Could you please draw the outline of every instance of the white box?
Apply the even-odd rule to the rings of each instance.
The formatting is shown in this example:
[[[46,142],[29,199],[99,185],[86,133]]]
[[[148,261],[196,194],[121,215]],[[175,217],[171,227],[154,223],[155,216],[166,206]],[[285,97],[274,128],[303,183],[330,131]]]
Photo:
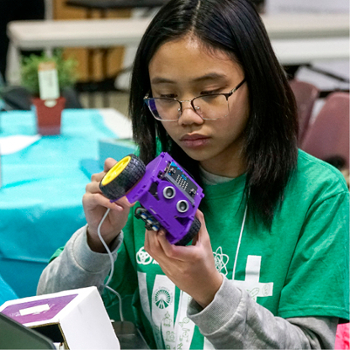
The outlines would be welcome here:
[[[5,302],[0,308],[1,312],[25,326],[32,328],[49,337],[55,343],[63,342],[65,347],[71,350],[80,349],[112,349],[116,350],[120,349],[120,345],[100,295],[96,287],[85,288],[65,291],[57,293],[43,295],[12,300]]]

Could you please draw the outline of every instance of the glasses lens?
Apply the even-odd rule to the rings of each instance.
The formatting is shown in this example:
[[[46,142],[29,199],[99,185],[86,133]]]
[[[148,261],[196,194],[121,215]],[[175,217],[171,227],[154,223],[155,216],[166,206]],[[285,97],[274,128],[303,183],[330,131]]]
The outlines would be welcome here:
[[[164,98],[154,98],[152,99],[148,99],[147,102],[149,108],[154,117],[159,120],[166,121],[170,121],[177,120],[179,115],[180,107],[180,103],[176,100]]]
[[[193,100],[193,104],[195,108],[196,113],[204,119],[217,119],[225,117],[229,114],[229,106],[228,101],[224,95],[218,94],[209,95],[198,97]]]

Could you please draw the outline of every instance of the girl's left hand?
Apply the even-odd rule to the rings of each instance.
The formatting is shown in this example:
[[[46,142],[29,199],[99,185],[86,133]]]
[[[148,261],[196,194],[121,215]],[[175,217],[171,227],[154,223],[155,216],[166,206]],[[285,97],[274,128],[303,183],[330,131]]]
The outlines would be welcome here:
[[[201,223],[201,227],[191,246],[178,246],[170,244],[165,237],[166,230],[162,229],[157,232],[153,231],[146,231],[145,240],[145,249],[159,264],[163,271],[172,282],[180,289],[187,293],[200,305],[204,308],[211,302],[222,283],[222,276],[216,269],[209,236],[205,225],[203,213],[198,210],[196,215]]]

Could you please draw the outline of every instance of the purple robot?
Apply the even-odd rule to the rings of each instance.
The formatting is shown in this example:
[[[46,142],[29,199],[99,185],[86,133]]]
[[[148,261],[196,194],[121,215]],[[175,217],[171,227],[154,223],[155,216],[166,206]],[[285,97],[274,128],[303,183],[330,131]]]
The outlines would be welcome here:
[[[157,231],[161,227],[165,228],[167,232],[166,237],[171,244],[180,245],[185,245],[189,243],[199,231],[200,227],[200,222],[195,216],[198,207],[204,195],[202,189],[186,171],[179,166],[177,162],[167,153],[163,152],[146,166],[137,156],[131,154],[123,158],[113,167],[109,171],[102,180],[100,184],[100,188],[103,194],[112,202],[124,196],[126,196],[130,203],[138,201],[142,206],[136,208],[135,213],[136,217],[143,220],[147,229]]]

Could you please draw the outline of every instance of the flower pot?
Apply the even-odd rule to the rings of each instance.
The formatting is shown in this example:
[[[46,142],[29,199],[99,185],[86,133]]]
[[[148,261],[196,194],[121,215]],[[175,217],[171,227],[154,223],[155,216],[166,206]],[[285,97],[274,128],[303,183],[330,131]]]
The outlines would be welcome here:
[[[61,124],[61,115],[65,105],[66,99],[63,97],[59,97],[58,99],[52,100],[43,100],[39,98],[34,98],[33,103],[35,107],[37,120],[37,130],[39,134],[44,135],[55,135],[60,134]]]

